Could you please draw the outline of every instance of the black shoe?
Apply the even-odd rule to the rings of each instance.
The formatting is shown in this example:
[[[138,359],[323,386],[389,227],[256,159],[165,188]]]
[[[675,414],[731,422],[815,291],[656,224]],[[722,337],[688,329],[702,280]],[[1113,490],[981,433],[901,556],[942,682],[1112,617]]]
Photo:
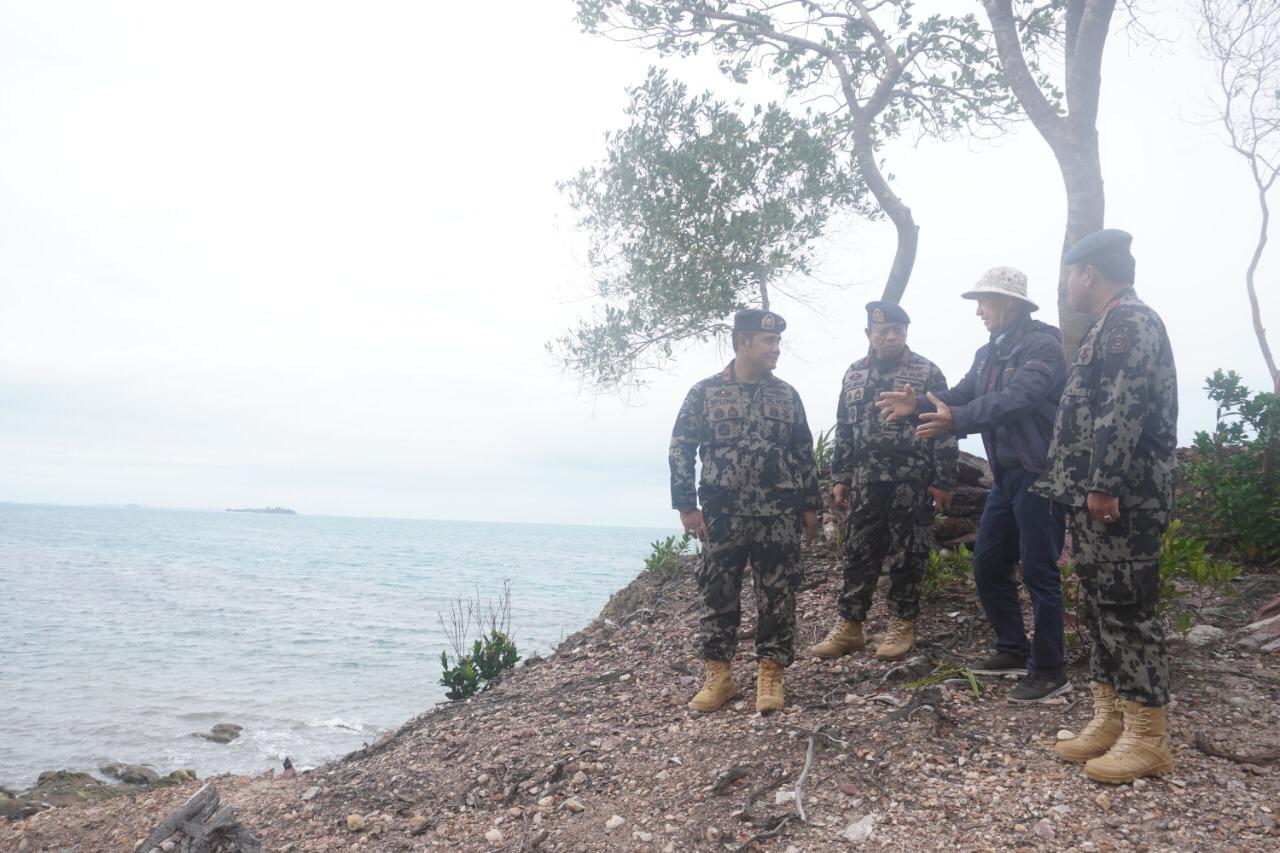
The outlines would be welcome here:
[[[980,664],[972,669],[973,673],[981,675],[1027,675],[1026,658],[1004,651],[1000,651],[986,659]]]
[[[1010,701],[1027,703],[1042,702],[1070,692],[1072,688],[1071,682],[1063,674],[1034,673],[1024,678],[1007,696]]]

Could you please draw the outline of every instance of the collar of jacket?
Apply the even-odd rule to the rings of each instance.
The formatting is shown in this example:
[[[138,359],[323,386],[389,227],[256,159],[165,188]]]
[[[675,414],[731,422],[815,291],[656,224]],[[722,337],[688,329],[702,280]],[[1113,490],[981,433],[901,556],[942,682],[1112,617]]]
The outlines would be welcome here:
[[[1007,328],[991,333],[989,341],[992,352],[996,358],[1004,358],[1012,348],[1021,338],[1029,327],[1032,319],[1029,314],[1024,316]]]
[[[737,376],[735,367],[736,363],[736,357],[724,368],[720,375],[720,379],[725,382],[742,382]],[[771,371],[766,370],[760,381],[762,382],[773,379],[773,375]]]
[[[908,346],[904,345],[903,350],[898,360],[901,365],[906,365],[910,363],[912,358],[912,354]],[[869,347],[868,353],[866,357],[866,361],[869,366],[878,366],[879,360],[875,354],[874,347]]]

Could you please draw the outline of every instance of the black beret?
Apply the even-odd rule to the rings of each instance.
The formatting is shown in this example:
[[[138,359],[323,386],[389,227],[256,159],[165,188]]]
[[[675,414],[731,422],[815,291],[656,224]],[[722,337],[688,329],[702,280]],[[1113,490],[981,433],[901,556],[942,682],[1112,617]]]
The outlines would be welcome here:
[[[741,310],[735,313],[733,328],[734,332],[755,332],[760,331],[778,333],[784,332],[787,322],[779,315],[770,311],[752,308]]]
[[[1133,236],[1127,232],[1119,229],[1104,229],[1088,235],[1083,238],[1067,251],[1063,258],[1065,264],[1087,263],[1101,256],[1129,255]]]
[[[906,325],[910,323],[910,319],[908,315],[898,304],[885,301],[875,301],[867,303],[866,308],[868,315],[868,326],[875,323],[893,323]]]

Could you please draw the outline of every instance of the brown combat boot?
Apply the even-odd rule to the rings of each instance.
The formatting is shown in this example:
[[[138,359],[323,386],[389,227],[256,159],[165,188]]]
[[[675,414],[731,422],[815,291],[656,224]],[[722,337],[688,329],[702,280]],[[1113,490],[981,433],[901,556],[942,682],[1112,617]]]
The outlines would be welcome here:
[[[882,660],[894,660],[904,656],[914,647],[914,625],[913,621],[892,617],[883,639],[876,649],[875,656]]]
[[[1107,754],[1086,762],[1085,774],[1096,781],[1112,784],[1125,784],[1143,776],[1167,774],[1172,771],[1173,762],[1168,739],[1165,707],[1147,705],[1121,698],[1117,703],[1123,712],[1124,730]]]
[[[783,685],[783,667],[775,661],[768,659],[760,659],[758,663],[756,689],[757,694],[756,703],[756,710],[763,715],[783,709],[785,702],[785,695]]]
[[[810,647],[809,651],[818,657],[824,659],[833,659],[864,648],[866,643],[862,623],[840,619],[822,641]]]
[[[1073,762],[1085,762],[1103,755],[1114,745],[1124,729],[1124,720],[1113,685],[1099,682],[1091,682],[1091,690],[1093,695],[1094,715],[1081,732],[1072,739],[1059,741],[1054,745],[1055,752],[1059,758]]]
[[[706,676],[704,686],[688,704],[689,708],[697,712],[708,713],[719,709],[727,702],[738,695],[738,688],[732,678],[730,662],[725,660],[706,659]]]

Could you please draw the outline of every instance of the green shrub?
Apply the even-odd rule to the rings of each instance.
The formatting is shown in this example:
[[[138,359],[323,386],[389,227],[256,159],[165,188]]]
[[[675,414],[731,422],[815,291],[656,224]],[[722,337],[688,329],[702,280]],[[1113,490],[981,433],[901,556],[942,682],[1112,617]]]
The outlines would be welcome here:
[[[1240,575],[1242,568],[1227,561],[1214,559],[1207,554],[1207,543],[1202,539],[1181,536],[1183,524],[1180,520],[1174,520],[1163,536],[1160,560],[1160,613],[1176,605],[1177,609],[1172,618],[1175,628],[1185,635],[1198,620],[1205,600],[1209,596],[1236,595],[1230,582]],[[1191,596],[1182,590],[1179,582],[1191,587]]]
[[[962,545],[954,549],[944,549],[932,552],[928,555],[923,583],[923,594],[931,597],[955,580],[967,580],[972,574],[972,552]]]
[[[506,670],[512,668],[520,659],[510,626],[511,612],[510,580],[503,580],[503,591],[498,598],[485,601],[478,590],[470,597],[459,596],[451,601],[448,620],[441,614],[438,618],[454,653],[452,666],[447,651],[441,653],[442,676],[439,683],[446,688],[446,698],[456,701],[471,697]],[[483,633],[472,641],[469,652],[464,649],[473,629],[478,629]]]
[[[679,570],[681,563],[681,557],[688,552],[693,537],[691,533],[685,532],[682,537],[673,535],[663,539],[656,540],[652,544],[652,552],[644,561],[645,569],[662,579],[672,576]]]
[[[1190,534],[1223,544],[1242,559],[1269,563],[1280,560],[1280,492],[1277,488],[1277,465],[1280,460],[1280,396],[1264,392],[1255,393],[1242,384],[1238,373],[1217,371],[1205,381],[1209,399],[1217,404],[1217,419],[1213,433],[1201,431],[1195,435],[1194,452],[1183,468],[1184,479],[1175,505],[1177,516],[1186,520]]]
[[[820,431],[816,437],[814,454],[818,477],[827,479],[830,475],[830,470],[833,459],[835,445],[834,440],[835,427],[834,426],[825,431]]]
[[[465,657],[458,661],[450,668],[448,653],[442,650],[441,655],[441,664],[443,673],[439,683],[446,688],[446,697],[454,701],[468,698],[476,693],[480,687],[480,676],[469,657]]]

